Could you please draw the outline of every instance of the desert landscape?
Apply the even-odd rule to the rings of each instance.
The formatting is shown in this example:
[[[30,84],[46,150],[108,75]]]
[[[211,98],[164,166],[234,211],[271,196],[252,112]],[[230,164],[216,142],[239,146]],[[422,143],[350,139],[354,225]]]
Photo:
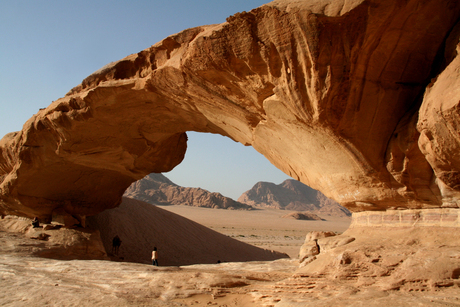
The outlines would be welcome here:
[[[290,258],[297,259],[301,247],[305,240],[306,234],[311,231],[332,231],[338,233],[343,233],[348,227],[351,221],[350,217],[332,217],[325,221],[315,221],[297,220],[290,218],[282,218],[290,211],[271,209],[263,209],[247,211],[242,211],[199,208],[180,206],[162,206],[163,209],[177,214],[183,216],[218,232],[241,241],[269,250],[273,250],[288,254]]]
[[[0,141],[0,280],[2,305],[122,306],[460,306],[460,2],[456,0],[275,0],[252,10],[233,14],[222,23],[195,27],[173,34],[145,49],[108,64],[86,77],[66,94],[32,116],[19,131],[8,133]],[[218,134],[252,147],[292,179],[279,184],[258,182],[236,201],[199,188],[180,187],[155,174],[168,173],[185,159],[189,131]],[[151,265],[152,249],[158,248],[160,267]],[[112,249],[114,236],[121,237],[120,251]],[[154,187],[145,187],[148,180]]]
[[[458,294],[460,270],[451,268],[460,267],[460,254],[457,243],[460,238],[449,229],[430,228],[428,233],[412,227],[403,229],[397,227],[383,238],[378,228],[359,227],[351,228],[336,238],[356,236],[356,240],[344,246],[328,243],[325,238],[318,240],[323,249],[309,265],[300,267],[298,257],[288,258],[279,254],[275,255],[276,260],[263,261],[227,262],[187,265],[164,265],[170,257],[182,252],[181,248],[190,249],[195,256],[195,261],[206,263],[207,251],[200,255],[200,247],[193,240],[199,239],[207,241],[217,250],[224,240],[223,252],[230,257],[240,257],[238,249],[227,236],[216,236],[187,221],[168,212],[177,212],[220,230],[242,241],[295,254],[303,244],[302,233],[312,230],[314,234],[334,229],[339,232],[347,228],[351,219],[331,222],[319,221],[295,221],[283,219],[281,210],[233,211],[182,206],[167,206],[168,211],[137,201],[125,199],[123,204],[112,215],[125,214],[127,209],[133,215],[148,216],[152,225],[168,226],[173,234],[162,239],[153,239],[160,247],[159,267],[149,264],[149,251],[144,253],[146,260],[142,263],[130,262],[127,256],[135,254],[142,249],[143,236],[155,238],[159,230],[145,224],[135,226],[128,217],[125,224],[118,225],[118,233],[123,241],[118,255],[112,255],[110,248],[111,238],[87,229],[88,236],[82,236],[77,229],[62,228],[46,230],[32,228],[29,219],[8,216],[1,220],[0,244],[1,304],[7,306],[49,305],[54,306],[277,306],[458,306],[460,302]],[[269,257],[274,254],[244,247],[250,258]],[[37,239],[39,233],[48,233],[47,239]],[[107,213],[97,219],[105,220]],[[104,240],[108,250],[104,254]],[[175,247],[168,250],[165,244]],[[134,221],[143,221],[139,216]],[[183,221],[177,226],[177,220]]]

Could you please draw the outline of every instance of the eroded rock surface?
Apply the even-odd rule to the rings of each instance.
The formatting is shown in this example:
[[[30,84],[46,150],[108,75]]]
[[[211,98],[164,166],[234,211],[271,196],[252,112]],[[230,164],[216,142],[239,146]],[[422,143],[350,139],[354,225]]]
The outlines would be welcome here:
[[[70,304],[85,306],[232,306],[376,306],[458,306],[460,281],[460,258],[458,233],[446,228],[440,229],[433,228],[428,232],[415,228],[394,229],[383,237],[380,229],[369,227],[358,227],[346,232],[357,239],[353,242],[326,251],[323,244],[316,260],[298,270],[298,260],[284,259],[266,262],[242,262],[174,267],[154,266],[146,264],[106,261],[54,260],[31,256],[30,249],[43,250],[42,241],[28,239],[13,233],[0,232],[0,287],[0,304],[9,306],[52,305],[66,306]],[[338,238],[342,236],[334,236],[318,240]]]
[[[457,53],[459,32],[456,26],[460,15],[460,3],[454,0],[330,1],[308,1],[278,0],[256,9],[229,17],[226,23],[189,29],[169,37],[145,50],[108,65],[91,75],[66,95],[40,111],[25,124],[22,131],[5,136],[0,142],[1,211],[12,214],[47,217],[58,207],[75,216],[90,215],[118,206],[125,188],[148,173],[169,171],[182,161],[186,148],[186,131],[218,133],[255,148],[287,174],[322,192],[353,211],[383,210],[389,207],[417,208],[458,207],[459,180],[458,167],[460,163],[458,130],[459,114],[458,68],[460,64]]]
[[[65,260],[77,259],[84,260],[107,260],[109,259],[102,243],[99,231],[94,229],[72,228],[64,227],[64,225],[59,223],[45,224],[41,223],[39,227],[32,227],[30,219],[13,216],[8,216],[0,220],[0,232],[2,237],[3,252],[9,253],[13,256],[27,254],[31,256]],[[9,232],[10,240],[3,238]],[[19,242],[13,238],[21,238]]]
[[[352,224],[342,235],[318,240],[321,251],[318,255],[311,251],[311,240],[306,239],[304,251],[306,265],[298,270],[298,274],[305,277],[325,277],[339,281],[343,280],[352,281],[356,285],[374,286],[386,291],[391,290],[414,291],[428,291],[446,287],[453,287],[457,293],[460,283],[459,274],[460,262],[459,243],[460,209],[438,209],[404,210],[400,213],[390,212],[354,213]],[[308,257],[315,257],[314,261],[307,262]]]

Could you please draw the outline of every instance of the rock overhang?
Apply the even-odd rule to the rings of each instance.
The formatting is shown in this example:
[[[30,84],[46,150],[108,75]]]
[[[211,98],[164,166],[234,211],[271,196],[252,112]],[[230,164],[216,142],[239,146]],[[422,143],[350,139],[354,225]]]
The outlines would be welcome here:
[[[322,192],[353,211],[382,210],[392,207],[419,208],[458,207],[458,148],[459,93],[454,90],[459,79],[455,72],[460,64],[452,45],[457,45],[460,36],[456,28],[460,14],[460,5],[455,1],[395,1],[346,1],[330,3],[313,1],[275,1],[256,9],[229,17],[226,23],[189,29],[171,36],[147,49],[110,64],[91,75],[66,95],[32,117],[17,134],[5,137],[1,142],[0,168],[2,175],[0,202],[3,212],[32,216],[49,216],[56,208],[64,208],[69,214],[90,215],[118,205],[125,189],[133,182],[152,172],[167,172],[181,162],[186,150],[186,131],[218,133],[255,148],[285,173]]]

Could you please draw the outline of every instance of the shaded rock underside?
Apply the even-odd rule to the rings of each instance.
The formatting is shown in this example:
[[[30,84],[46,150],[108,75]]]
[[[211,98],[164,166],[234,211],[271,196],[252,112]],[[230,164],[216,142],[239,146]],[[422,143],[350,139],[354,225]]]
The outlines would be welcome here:
[[[305,1],[281,0],[230,17],[222,24],[192,28],[171,36],[145,50],[109,64],[88,77],[65,96],[39,112],[25,123],[22,131],[6,135],[0,142],[0,208],[3,213],[49,218],[57,208],[77,217],[95,214],[120,204],[123,193],[130,184],[150,173],[168,172],[183,160],[186,149],[186,131],[217,133],[254,147],[282,171],[330,197],[352,211],[383,210],[390,207],[413,208],[459,207],[460,185],[459,125],[460,77],[460,59],[458,55],[460,2],[452,0],[405,0]]]

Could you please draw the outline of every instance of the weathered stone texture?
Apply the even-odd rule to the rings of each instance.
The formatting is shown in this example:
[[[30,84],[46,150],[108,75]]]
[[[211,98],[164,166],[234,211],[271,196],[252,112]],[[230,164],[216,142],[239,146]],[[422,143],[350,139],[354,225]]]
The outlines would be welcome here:
[[[442,208],[438,209],[423,209],[401,210],[388,210],[384,212],[378,211],[356,212],[352,214],[352,220],[350,228],[367,226],[374,227],[428,227],[432,226],[453,227],[460,227],[460,209]]]
[[[147,49],[110,64],[91,75],[66,95],[32,117],[20,132],[8,135],[0,141],[0,209],[6,213],[46,217],[59,207],[74,215],[90,215],[118,205],[125,189],[133,182],[150,173],[169,171],[182,161],[186,148],[186,131],[218,133],[255,148],[283,171],[354,211],[381,210],[394,206],[413,208],[457,207],[460,193],[458,119],[459,88],[457,47],[459,35],[456,25],[460,16],[460,3],[455,0],[412,0],[298,1],[278,0],[251,11],[233,15],[223,24],[193,28],[171,36]]]

